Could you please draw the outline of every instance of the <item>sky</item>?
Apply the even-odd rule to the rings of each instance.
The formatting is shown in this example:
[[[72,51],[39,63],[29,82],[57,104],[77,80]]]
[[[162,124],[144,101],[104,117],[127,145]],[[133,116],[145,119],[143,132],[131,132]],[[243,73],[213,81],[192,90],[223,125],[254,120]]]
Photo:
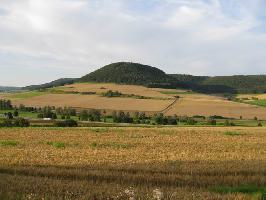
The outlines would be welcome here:
[[[260,0],[11,0],[0,0],[0,85],[11,86],[21,86],[44,83],[63,77],[80,77],[110,63],[122,61],[136,62],[154,66],[163,70],[167,73],[176,73],[201,75],[266,74],[266,0]]]

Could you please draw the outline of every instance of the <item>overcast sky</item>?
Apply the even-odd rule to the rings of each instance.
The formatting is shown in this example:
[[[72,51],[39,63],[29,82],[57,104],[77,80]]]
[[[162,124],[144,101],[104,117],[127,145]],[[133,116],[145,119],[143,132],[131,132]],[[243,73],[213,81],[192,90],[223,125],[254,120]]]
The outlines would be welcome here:
[[[62,77],[79,77],[112,62],[125,61],[137,62],[158,67],[168,73],[184,73],[196,75],[221,75],[244,74],[266,74],[266,0],[261,0],[0,0],[0,85],[8,85],[21,86],[42,83]]]

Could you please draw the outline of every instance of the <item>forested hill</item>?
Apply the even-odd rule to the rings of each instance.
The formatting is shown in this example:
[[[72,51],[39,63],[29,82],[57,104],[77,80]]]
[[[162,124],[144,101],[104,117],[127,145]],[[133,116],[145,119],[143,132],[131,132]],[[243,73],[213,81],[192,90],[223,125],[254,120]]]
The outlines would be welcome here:
[[[149,87],[174,88],[180,88],[193,90],[197,92],[208,93],[266,93],[266,75],[228,76],[217,76],[213,77],[205,76],[198,76],[178,74],[167,74],[163,71],[157,68],[136,63],[126,62],[118,62],[103,67],[78,79],[69,78],[59,79],[45,84],[28,86],[21,89],[26,90],[34,90],[60,86],[77,82],[94,82],[113,83],[122,84],[141,85]]]
[[[89,74],[82,77],[79,81],[82,82],[109,82],[121,84],[127,84],[144,85],[149,86],[156,85],[167,86],[171,87],[172,84],[178,84],[178,81],[174,78],[166,74],[161,70],[157,68],[146,65],[136,63],[124,62],[120,62],[118,63],[114,63],[103,67]]]
[[[187,75],[173,74],[169,76],[171,76],[175,78],[180,81],[187,83],[189,85],[193,88],[200,88],[200,90],[206,90],[204,91],[208,93],[208,89],[210,89],[215,92],[216,88],[218,90],[224,90],[224,92],[233,93],[265,93],[266,91],[266,75],[249,75],[243,76],[245,75],[227,76],[216,76],[212,77],[204,76],[195,76]]]
[[[71,78],[62,78],[51,82],[39,85],[32,85],[21,88],[23,90],[36,90],[49,88],[54,87],[62,86],[68,84],[72,84],[77,79]]]
[[[240,76],[223,76],[211,77],[207,79],[202,82],[203,85],[214,85],[212,84],[220,85],[224,85],[230,87],[232,87],[240,93],[265,93],[266,91],[266,75],[254,75],[242,76],[238,75]]]

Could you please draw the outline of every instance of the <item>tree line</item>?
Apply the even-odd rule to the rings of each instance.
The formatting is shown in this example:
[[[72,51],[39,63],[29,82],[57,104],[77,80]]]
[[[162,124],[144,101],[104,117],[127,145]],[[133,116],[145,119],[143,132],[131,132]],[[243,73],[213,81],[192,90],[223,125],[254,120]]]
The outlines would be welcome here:
[[[22,111],[37,113],[37,118],[49,118],[55,120],[60,119],[65,121],[58,122],[55,126],[76,126],[75,119],[82,121],[86,121],[105,122],[109,119],[109,121],[107,122],[120,123],[149,124],[150,125],[177,125],[181,123],[188,125],[195,125],[201,123],[200,125],[217,125],[217,120],[225,120],[224,125],[227,126],[234,126],[235,124],[228,118],[221,116],[214,115],[207,118],[204,116],[197,115],[192,117],[184,116],[179,116],[175,115],[171,116],[166,116],[162,113],[158,113],[152,116],[148,116],[143,112],[136,112],[132,114],[128,112],[120,111],[114,111],[111,115],[107,115],[105,111],[95,110],[97,109],[82,110],[78,112],[76,109],[67,107],[61,107],[47,106],[39,108],[33,107],[28,107],[22,104],[17,107],[12,105],[11,100],[0,100],[3,109],[12,108],[9,112],[4,113],[5,119],[10,121],[5,121],[3,126],[24,126],[23,124],[27,125],[28,122],[19,117],[19,112]],[[259,121],[255,116],[254,120]],[[242,119],[242,116],[239,117]]]

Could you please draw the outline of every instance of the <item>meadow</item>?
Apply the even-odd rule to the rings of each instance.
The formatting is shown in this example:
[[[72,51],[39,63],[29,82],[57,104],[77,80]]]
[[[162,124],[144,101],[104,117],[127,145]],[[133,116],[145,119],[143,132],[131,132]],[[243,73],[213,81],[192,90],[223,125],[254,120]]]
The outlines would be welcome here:
[[[260,199],[266,198],[266,128],[228,127],[178,127],[174,128],[161,127],[139,128],[135,127],[129,128],[125,127],[59,128],[52,127],[36,128],[0,128],[0,199],[130,199],[155,199],[162,196],[166,199]]]

